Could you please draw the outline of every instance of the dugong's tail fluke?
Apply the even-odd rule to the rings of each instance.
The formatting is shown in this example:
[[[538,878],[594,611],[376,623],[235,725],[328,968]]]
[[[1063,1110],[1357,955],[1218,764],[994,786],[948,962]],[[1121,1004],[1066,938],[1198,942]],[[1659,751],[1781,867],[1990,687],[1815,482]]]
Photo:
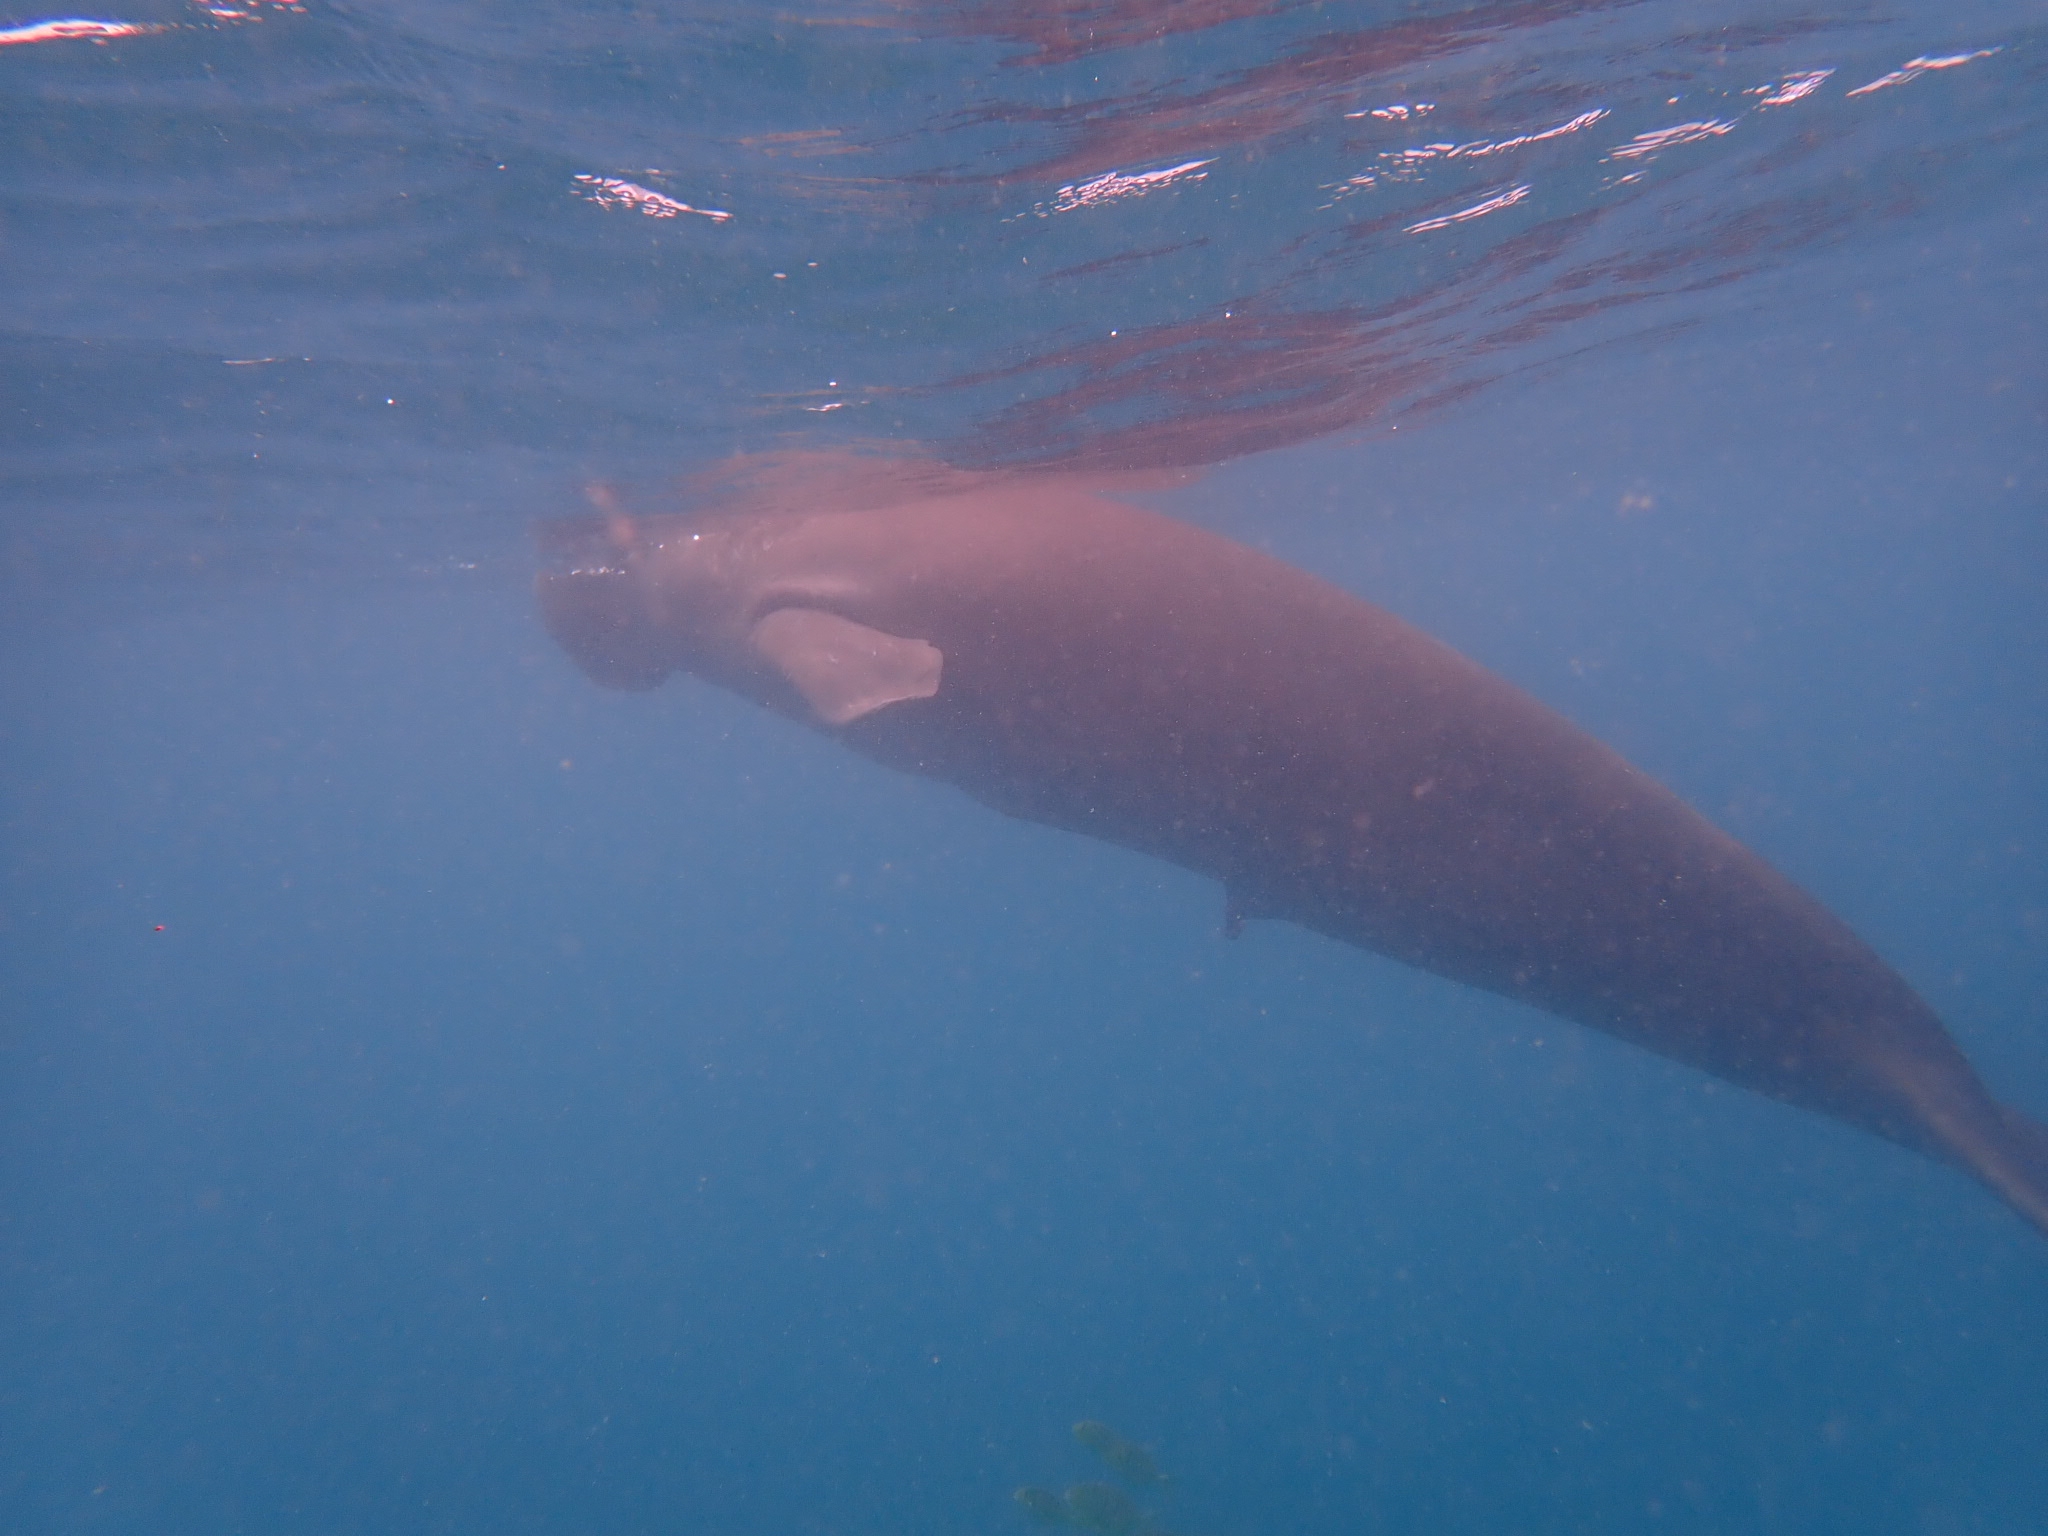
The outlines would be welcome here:
[[[1977,1176],[2044,1235],[2048,1235],[2048,1126],[2011,1107],[2001,1106],[2006,1126],[2008,1155],[1997,1160],[1996,1166],[1976,1168]]]

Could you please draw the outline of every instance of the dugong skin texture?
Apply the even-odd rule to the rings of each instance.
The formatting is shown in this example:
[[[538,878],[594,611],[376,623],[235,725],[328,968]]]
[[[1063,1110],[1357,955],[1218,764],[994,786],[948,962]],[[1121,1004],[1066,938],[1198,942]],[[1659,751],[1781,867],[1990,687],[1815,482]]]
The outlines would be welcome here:
[[[1839,919],[1668,791],[1549,708],[1385,611],[1249,547],[1057,478],[940,476],[893,501],[869,491],[835,500],[831,474],[787,478],[776,493],[712,514],[569,519],[544,532],[555,566],[536,579],[542,615],[558,642],[601,684],[646,689],[681,668],[811,725],[879,763],[953,784],[996,810],[1139,850],[1223,881],[1232,931],[1244,919],[1281,919],[1577,1021],[1764,1094],[1846,1121],[1968,1171],[2048,1234],[2048,1130],[1991,1099],[1931,1008]],[[763,616],[790,607],[935,647],[943,661],[937,689],[830,724],[750,637]]]

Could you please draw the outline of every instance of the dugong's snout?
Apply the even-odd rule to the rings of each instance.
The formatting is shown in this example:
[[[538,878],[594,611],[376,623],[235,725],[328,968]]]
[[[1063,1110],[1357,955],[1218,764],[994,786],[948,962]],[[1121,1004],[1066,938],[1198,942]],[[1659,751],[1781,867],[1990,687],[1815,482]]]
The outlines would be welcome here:
[[[591,680],[611,688],[645,691],[660,685],[677,665],[676,643],[651,613],[647,585],[634,565],[629,537],[631,525],[618,518],[580,517],[544,523],[535,531],[544,566],[536,577],[535,592],[547,630]]]

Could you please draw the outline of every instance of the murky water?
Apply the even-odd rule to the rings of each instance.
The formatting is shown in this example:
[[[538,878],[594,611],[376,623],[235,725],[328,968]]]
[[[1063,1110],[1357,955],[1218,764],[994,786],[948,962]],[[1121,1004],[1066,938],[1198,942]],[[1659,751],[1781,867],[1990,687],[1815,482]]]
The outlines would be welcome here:
[[[1217,886],[1165,864],[995,815],[696,682],[616,695],[580,676],[533,613],[534,524],[602,502],[655,513],[735,452],[919,450],[978,472],[1036,466],[1130,476],[1143,503],[1268,550],[1402,614],[1611,743],[1829,903],[1928,998],[2003,1097],[2048,1115],[2043,793],[2043,28],[2022,10],[1627,4],[950,6],[155,4],[79,18],[17,9],[0,18],[5,440],[4,1282],[0,1524],[15,1532],[1024,1532],[1013,1491],[1114,1478],[1068,1427],[1101,1420],[1171,1476],[1126,1494],[1180,1536],[1340,1530],[2037,1532],[2048,1508],[2048,1249],[1957,1174],[1599,1036],[1272,922],[1228,942]],[[1085,1493],[1068,1515],[1113,1528],[1122,1505]]]

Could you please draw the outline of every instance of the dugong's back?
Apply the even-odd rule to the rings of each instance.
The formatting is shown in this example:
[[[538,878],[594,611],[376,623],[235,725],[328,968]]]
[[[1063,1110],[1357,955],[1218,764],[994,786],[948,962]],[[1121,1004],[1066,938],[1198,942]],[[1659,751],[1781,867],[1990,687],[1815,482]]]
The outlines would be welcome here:
[[[763,543],[751,569],[764,603],[807,601],[872,630],[929,644],[944,657],[938,687],[831,728],[850,746],[887,764],[952,782],[998,809],[1141,849],[1224,880],[1231,918],[1282,918],[1592,1025],[1753,1088],[1834,1115],[1969,1169],[2048,1232],[2048,1134],[1991,1101],[1926,1004],[1836,918],[1661,787],[1546,707],[1381,610],[1259,552],[1164,517],[1068,490],[1017,487],[795,520]]]

